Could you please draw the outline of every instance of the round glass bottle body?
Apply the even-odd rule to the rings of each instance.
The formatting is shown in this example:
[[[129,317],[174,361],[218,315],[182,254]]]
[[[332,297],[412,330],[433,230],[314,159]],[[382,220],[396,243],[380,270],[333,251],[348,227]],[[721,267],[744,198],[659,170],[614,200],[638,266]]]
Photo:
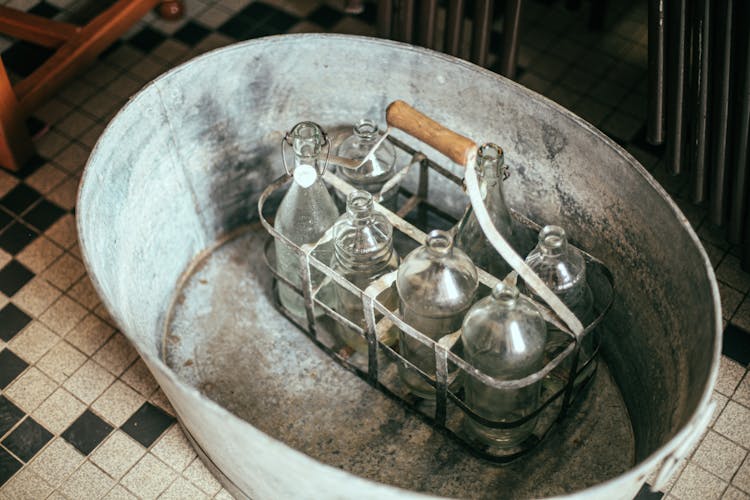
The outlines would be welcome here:
[[[465,314],[473,302],[478,286],[476,267],[462,250],[454,247],[451,235],[447,231],[433,230],[429,234],[424,245],[409,253],[399,268],[396,282],[399,299],[399,311],[404,321],[435,341],[446,335],[454,332],[460,328]],[[434,351],[401,331],[399,337],[401,354],[426,374],[434,377],[435,365]],[[408,390],[417,396],[426,399],[435,399],[435,389],[417,373],[399,364],[399,375]],[[449,363],[449,375],[457,375],[457,368]],[[457,376],[453,387],[459,383]]]
[[[302,122],[294,126],[288,137],[288,141],[294,151],[294,168],[292,172],[293,180],[277,210],[273,227],[299,246],[317,242],[338,218],[339,212],[321,177],[325,169],[325,164],[320,160],[321,150],[328,143],[324,133],[318,125],[311,122]],[[275,241],[276,263],[278,272],[294,284],[301,287],[300,260],[291,248],[279,241]],[[281,281],[278,285],[280,303],[293,315],[301,318],[306,316],[303,296]],[[313,253],[321,261],[330,262],[333,252],[333,243],[329,241],[319,246]],[[313,269],[311,275],[313,288],[319,285],[325,277],[323,273]],[[318,307],[316,315],[322,313]]]
[[[355,188],[369,192],[375,197],[379,194],[383,187],[395,174],[396,150],[390,142],[384,140],[374,153],[372,158],[356,169],[348,169],[344,167],[338,167],[337,173]],[[362,119],[354,126],[352,134],[341,143],[337,151],[338,156],[354,160],[363,160],[374,147],[382,135],[376,122],[369,119]],[[396,198],[398,191],[398,185],[394,185],[385,192],[380,203],[387,208],[393,210],[396,206]],[[342,196],[337,194],[342,205],[345,201]]]
[[[560,226],[549,225],[540,230],[537,247],[526,257],[526,263],[578,318],[586,326],[594,320],[593,295],[586,278],[586,264],[581,252],[568,244],[565,230]],[[571,337],[558,329],[551,327],[547,348],[551,356],[557,355],[572,341]],[[594,339],[593,332],[589,332],[582,340],[578,368],[584,365],[593,355],[594,347]],[[593,373],[595,366],[592,362],[576,379],[583,380]],[[569,373],[572,363],[571,356],[561,366]],[[533,292],[522,281],[520,285],[525,293],[534,296]]]
[[[504,164],[504,153],[500,147],[491,143],[486,143],[479,148],[477,155],[477,172],[479,179],[479,188],[486,208],[494,225],[498,231],[517,252],[525,249],[519,231],[514,228],[510,212],[506,205],[503,190]],[[470,203],[457,226],[456,233],[456,246],[464,250],[478,268],[479,267],[502,280],[512,269],[499,254],[486,237],[477,220]]]
[[[546,324],[533,302],[520,295],[516,288],[501,282],[493,290],[491,295],[477,302],[469,311],[464,319],[462,341],[464,359],[481,372],[498,380],[519,380],[540,370],[544,367],[544,353],[547,336]],[[541,387],[541,380],[517,389],[500,389],[487,385],[473,376],[467,376],[464,381],[466,403],[475,413],[489,420],[508,423],[516,421],[532,413],[538,407]],[[507,448],[517,446],[529,437],[533,430],[537,419],[533,418],[516,427],[504,428],[495,428],[484,425],[467,416],[464,421],[465,431],[474,439],[485,445]]]
[[[374,210],[372,195],[365,190],[351,191],[347,198],[346,213],[340,217],[334,226],[334,257],[332,263],[332,268],[363,291],[374,281],[397,268],[399,259],[393,248],[393,227],[385,216]],[[348,319],[364,328],[365,324],[362,299],[342,286],[336,286],[336,310]],[[368,349],[367,341],[355,330],[337,321],[335,328],[335,333],[339,340],[359,353],[366,353]],[[379,298],[388,308],[394,308],[396,304],[395,290],[386,290]]]

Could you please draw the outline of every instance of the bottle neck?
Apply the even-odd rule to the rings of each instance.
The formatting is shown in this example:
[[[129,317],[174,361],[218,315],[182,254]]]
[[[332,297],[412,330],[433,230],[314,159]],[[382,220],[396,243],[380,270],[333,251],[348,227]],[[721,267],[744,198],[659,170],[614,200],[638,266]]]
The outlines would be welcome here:
[[[492,143],[488,143],[481,146],[478,151],[477,158],[477,172],[479,179],[479,183],[480,191],[487,207],[495,211],[507,212],[503,190],[503,180],[504,158],[502,149],[498,146]]]
[[[369,192],[362,190],[354,190],[347,197],[346,212],[351,221],[356,224],[364,225],[371,221],[374,207],[374,201],[372,196]]]
[[[503,227],[509,227],[511,216],[505,200],[503,188],[503,182],[502,177],[492,175],[480,178],[479,189],[486,208],[491,218],[496,225],[501,223]]]
[[[539,250],[540,254],[543,259],[554,259],[563,257],[567,252],[568,248],[567,237],[564,229],[558,226],[549,225],[543,228],[539,235]]]
[[[343,265],[352,270],[366,270],[370,272],[376,272],[389,263],[393,253],[392,228],[385,218],[374,211],[374,201],[372,196],[369,192],[362,190],[355,190],[348,194],[346,208],[346,220],[340,232],[334,231],[336,256]]]
[[[377,141],[379,137],[379,126],[372,120],[364,119],[361,120],[354,126],[353,131],[361,144],[371,144]]]
[[[334,252],[337,259],[345,268],[357,272],[366,272],[372,275],[377,274],[388,266],[393,256],[393,247],[392,242],[387,242],[376,250],[372,250],[366,253],[352,252],[338,245],[334,245]]]
[[[517,288],[514,286],[509,285],[501,281],[492,289],[491,295],[496,304],[501,307],[507,309],[511,309],[515,308],[520,294]]]
[[[447,231],[437,230],[433,230],[428,234],[425,242],[425,246],[429,254],[437,258],[450,257],[453,253],[454,244],[452,236]]]
[[[285,140],[290,145],[294,155],[294,170],[292,174],[297,182],[303,187],[310,187],[322,175],[325,168],[325,164],[321,164],[320,159],[323,149],[329,142],[320,126],[312,122],[299,122],[289,133]]]
[[[306,157],[295,155],[294,164],[295,162],[293,173],[294,183],[302,188],[307,189],[320,182],[321,177],[321,173],[318,169],[319,164],[316,157]]]
[[[295,154],[294,159],[294,164],[295,170],[301,167],[305,166],[312,167],[316,173],[319,173],[319,167],[320,163],[318,157],[314,157],[298,155]]]
[[[489,175],[479,173],[479,186],[483,199],[493,198],[502,201],[504,206],[503,180],[502,177],[493,173]]]
[[[334,245],[334,252],[337,259],[344,268],[357,272],[366,272],[371,275],[377,274],[388,266],[392,259],[394,250],[391,234],[386,234],[370,220],[369,224],[360,220],[352,230],[341,239],[337,238]],[[380,243],[373,245],[368,245],[364,248],[357,248],[358,240],[370,240],[373,235],[368,233],[376,232]]]

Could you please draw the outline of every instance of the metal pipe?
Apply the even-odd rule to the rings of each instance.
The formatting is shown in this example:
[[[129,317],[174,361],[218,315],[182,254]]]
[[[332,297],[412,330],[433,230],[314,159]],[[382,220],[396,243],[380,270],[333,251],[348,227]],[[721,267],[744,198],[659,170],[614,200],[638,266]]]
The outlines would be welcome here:
[[[420,4],[419,29],[418,36],[419,44],[425,47],[433,49],[435,48],[435,28],[437,12],[437,0],[421,0]]]
[[[521,0],[506,0],[505,18],[503,24],[503,45],[501,57],[500,74],[511,79],[515,78],[517,64],[518,44],[521,10]]]
[[[708,174],[707,155],[708,97],[709,42],[710,38],[710,0],[697,0],[693,14],[692,55],[692,95],[691,102],[692,110],[691,114],[692,130],[691,140],[692,144],[692,154],[691,161],[693,169],[692,199],[694,203],[699,203],[705,200]]]
[[[715,46],[715,52],[713,56],[714,66],[712,81],[715,86],[713,97],[711,124],[711,162],[713,169],[710,198],[709,214],[711,222],[716,225],[721,225],[725,222],[724,218],[726,202],[725,192],[727,187],[727,166],[730,84],[731,76],[730,69],[733,32],[732,28],[733,0],[726,0],[721,7],[721,12],[715,10],[714,15],[716,41]],[[715,5],[716,10],[720,7]]]
[[[460,55],[464,9],[465,5],[465,0],[449,0],[445,26],[445,53],[456,56]]]
[[[473,22],[473,30],[471,56],[472,62],[481,66],[487,66],[490,45],[493,16],[493,4],[492,0],[475,0],[475,10]]]
[[[415,0],[399,0],[399,39],[406,43],[412,43],[414,36],[414,24]]]
[[[390,38],[392,33],[393,5],[393,0],[378,0],[377,5],[377,29],[379,37]]]
[[[664,142],[665,106],[665,53],[666,49],[665,26],[665,0],[649,0],[648,25],[648,68],[649,76],[647,141],[652,144],[657,145]]]
[[[748,228],[747,207],[747,173],[749,156],[750,116],[750,32],[746,29],[739,29],[743,12],[747,15],[747,8],[742,1],[737,3],[738,10],[736,18],[737,26],[737,49],[741,57],[736,60],[736,71],[732,71],[737,77],[733,101],[733,108],[738,110],[734,124],[733,150],[731,155],[734,173],[733,177],[732,200],[729,229],[729,238],[732,243],[742,243],[742,265],[745,269],[750,261],[750,250],[747,236],[750,232]]]
[[[686,33],[686,20],[687,0],[670,0],[667,11],[668,17],[668,24],[671,28],[669,34],[669,51],[671,55],[668,73],[668,87],[670,91],[668,97],[667,134],[666,166],[672,174],[679,174],[682,170],[685,136],[685,100],[686,44],[687,40]]]

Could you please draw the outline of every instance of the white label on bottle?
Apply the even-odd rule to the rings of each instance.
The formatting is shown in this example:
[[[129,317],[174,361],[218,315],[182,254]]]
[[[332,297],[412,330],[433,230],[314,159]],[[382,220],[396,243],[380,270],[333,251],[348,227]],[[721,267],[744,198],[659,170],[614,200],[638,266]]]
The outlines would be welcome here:
[[[303,188],[307,188],[311,186],[315,181],[317,177],[317,173],[313,167],[309,165],[301,165],[294,170],[293,177],[295,182]]]

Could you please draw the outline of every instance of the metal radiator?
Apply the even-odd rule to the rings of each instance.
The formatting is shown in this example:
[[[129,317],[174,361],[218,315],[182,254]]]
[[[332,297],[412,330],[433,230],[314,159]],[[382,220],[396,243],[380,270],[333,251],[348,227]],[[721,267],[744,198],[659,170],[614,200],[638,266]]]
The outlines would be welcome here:
[[[748,214],[748,139],[750,131],[750,32],[747,28],[747,21],[750,17],[750,4],[740,0],[649,0],[649,67],[648,140],[653,144],[667,143],[665,159],[668,170],[675,174],[685,173],[690,176],[692,202],[707,204],[710,223],[724,228],[729,242],[742,245],[742,266],[750,270],[750,218]]]
[[[462,57],[465,37],[472,36],[467,40],[469,47],[468,59],[481,66],[487,66],[492,32],[494,0],[474,0],[473,5],[473,12],[467,12],[467,0],[448,0],[444,17],[439,11],[438,0],[378,0],[377,22],[379,35],[383,37],[419,45]],[[519,26],[522,0],[506,0],[504,14],[503,45],[499,53],[500,57],[498,72],[509,78],[514,78],[517,62]],[[466,33],[464,19],[471,19],[471,33]]]

